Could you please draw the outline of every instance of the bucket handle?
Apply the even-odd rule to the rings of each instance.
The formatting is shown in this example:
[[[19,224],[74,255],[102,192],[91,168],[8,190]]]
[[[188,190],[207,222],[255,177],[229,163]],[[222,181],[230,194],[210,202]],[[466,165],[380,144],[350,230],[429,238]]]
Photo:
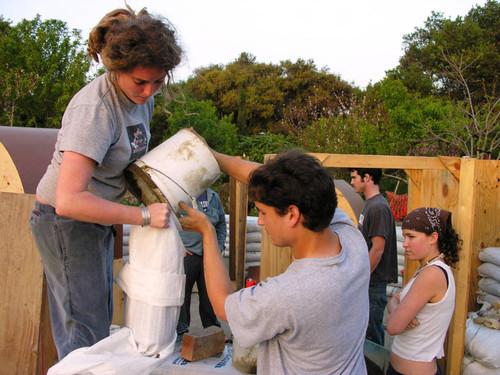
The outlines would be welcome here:
[[[196,210],[198,209],[196,202],[197,201],[196,197],[192,196],[180,185],[177,182],[161,171],[153,167],[149,166],[146,166],[150,169],[155,172],[160,174],[165,177],[171,181],[176,185],[187,195],[191,197],[191,200],[192,208]],[[178,207],[179,203],[173,198],[173,196],[168,188],[165,184],[162,184],[171,197],[171,198],[175,203]],[[147,164],[142,163],[145,165]]]

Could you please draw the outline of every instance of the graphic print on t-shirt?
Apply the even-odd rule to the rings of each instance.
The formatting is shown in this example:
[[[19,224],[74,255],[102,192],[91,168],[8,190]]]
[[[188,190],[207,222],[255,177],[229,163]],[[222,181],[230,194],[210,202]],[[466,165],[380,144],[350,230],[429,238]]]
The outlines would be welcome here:
[[[141,122],[141,124],[133,125],[127,127],[127,131],[131,147],[131,151],[130,160],[134,160],[139,158],[145,154],[147,149],[147,134],[144,126]]]

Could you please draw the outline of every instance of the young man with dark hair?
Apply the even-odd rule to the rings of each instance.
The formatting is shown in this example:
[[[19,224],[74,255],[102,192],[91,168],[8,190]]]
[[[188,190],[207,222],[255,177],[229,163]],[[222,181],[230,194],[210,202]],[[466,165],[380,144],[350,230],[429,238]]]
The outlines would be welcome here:
[[[369,265],[366,244],[362,236],[345,213],[336,207],[337,201],[333,179],[314,157],[295,150],[278,155],[263,165],[235,158],[212,151],[222,170],[249,185],[249,195],[254,200],[259,213],[258,224],[264,226],[274,246],[290,246],[294,260],[284,273],[234,293],[224,262],[218,249],[215,231],[203,214],[181,203],[188,216],[180,219],[183,229],[197,231],[203,234],[206,284],[211,302],[218,317],[228,322],[235,339],[243,347],[249,348],[259,343],[257,374],[367,374],[363,352],[369,305],[368,299]]]
[[[350,170],[351,178],[351,184],[357,193],[364,194],[366,201],[359,218],[358,227],[365,239],[369,250],[369,254],[371,273],[369,293],[370,303],[370,315],[366,338],[384,347],[385,341],[385,334],[383,324],[383,317],[387,300],[386,287],[388,283],[397,282],[397,249],[394,217],[387,201],[380,193],[379,183],[383,172],[379,169],[367,169],[358,168]]]

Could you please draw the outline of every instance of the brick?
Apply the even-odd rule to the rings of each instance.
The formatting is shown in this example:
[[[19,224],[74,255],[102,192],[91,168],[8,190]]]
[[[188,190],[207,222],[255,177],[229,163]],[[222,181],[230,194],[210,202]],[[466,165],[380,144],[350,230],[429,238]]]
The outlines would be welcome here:
[[[197,330],[193,330],[188,333],[184,334],[182,344],[180,356],[186,360],[193,362],[210,357],[223,351],[225,347],[225,336],[222,328],[216,326],[212,326],[205,329]]]

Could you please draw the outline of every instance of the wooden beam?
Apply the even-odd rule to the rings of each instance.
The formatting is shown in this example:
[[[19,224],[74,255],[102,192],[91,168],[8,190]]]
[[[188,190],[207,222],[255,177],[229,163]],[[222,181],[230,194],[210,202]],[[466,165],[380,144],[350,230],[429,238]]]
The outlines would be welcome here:
[[[244,287],[245,283],[245,270],[246,248],[247,213],[248,207],[248,186],[231,177],[230,180],[230,217],[229,242],[230,246],[229,257],[229,272],[231,280],[235,280],[235,289],[238,290]]]
[[[420,157],[400,156],[378,155],[360,155],[338,154],[314,153],[313,155],[320,160],[324,167],[351,168],[359,167],[370,168],[376,168],[420,170],[431,169],[438,170],[447,169],[445,165],[436,157]]]
[[[451,375],[460,373],[462,360],[465,347],[465,332],[468,307],[468,303],[470,279],[470,270],[472,259],[472,252],[474,225],[475,199],[476,189],[477,186],[475,173],[477,159],[463,159],[461,166],[461,179],[458,204],[458,217],[452,217],[457,232],[462,240],[462,249],[459,255],[459,260],[454,269],[456,288],[455,309],[453,318],[448,331],[448,340],[446,368],[446,374]]]
[[[443,164],[453,175],[457,180],[458,181],[460,181],[460,174],[461,158],[455,157],[438,156],[439,159]]]

